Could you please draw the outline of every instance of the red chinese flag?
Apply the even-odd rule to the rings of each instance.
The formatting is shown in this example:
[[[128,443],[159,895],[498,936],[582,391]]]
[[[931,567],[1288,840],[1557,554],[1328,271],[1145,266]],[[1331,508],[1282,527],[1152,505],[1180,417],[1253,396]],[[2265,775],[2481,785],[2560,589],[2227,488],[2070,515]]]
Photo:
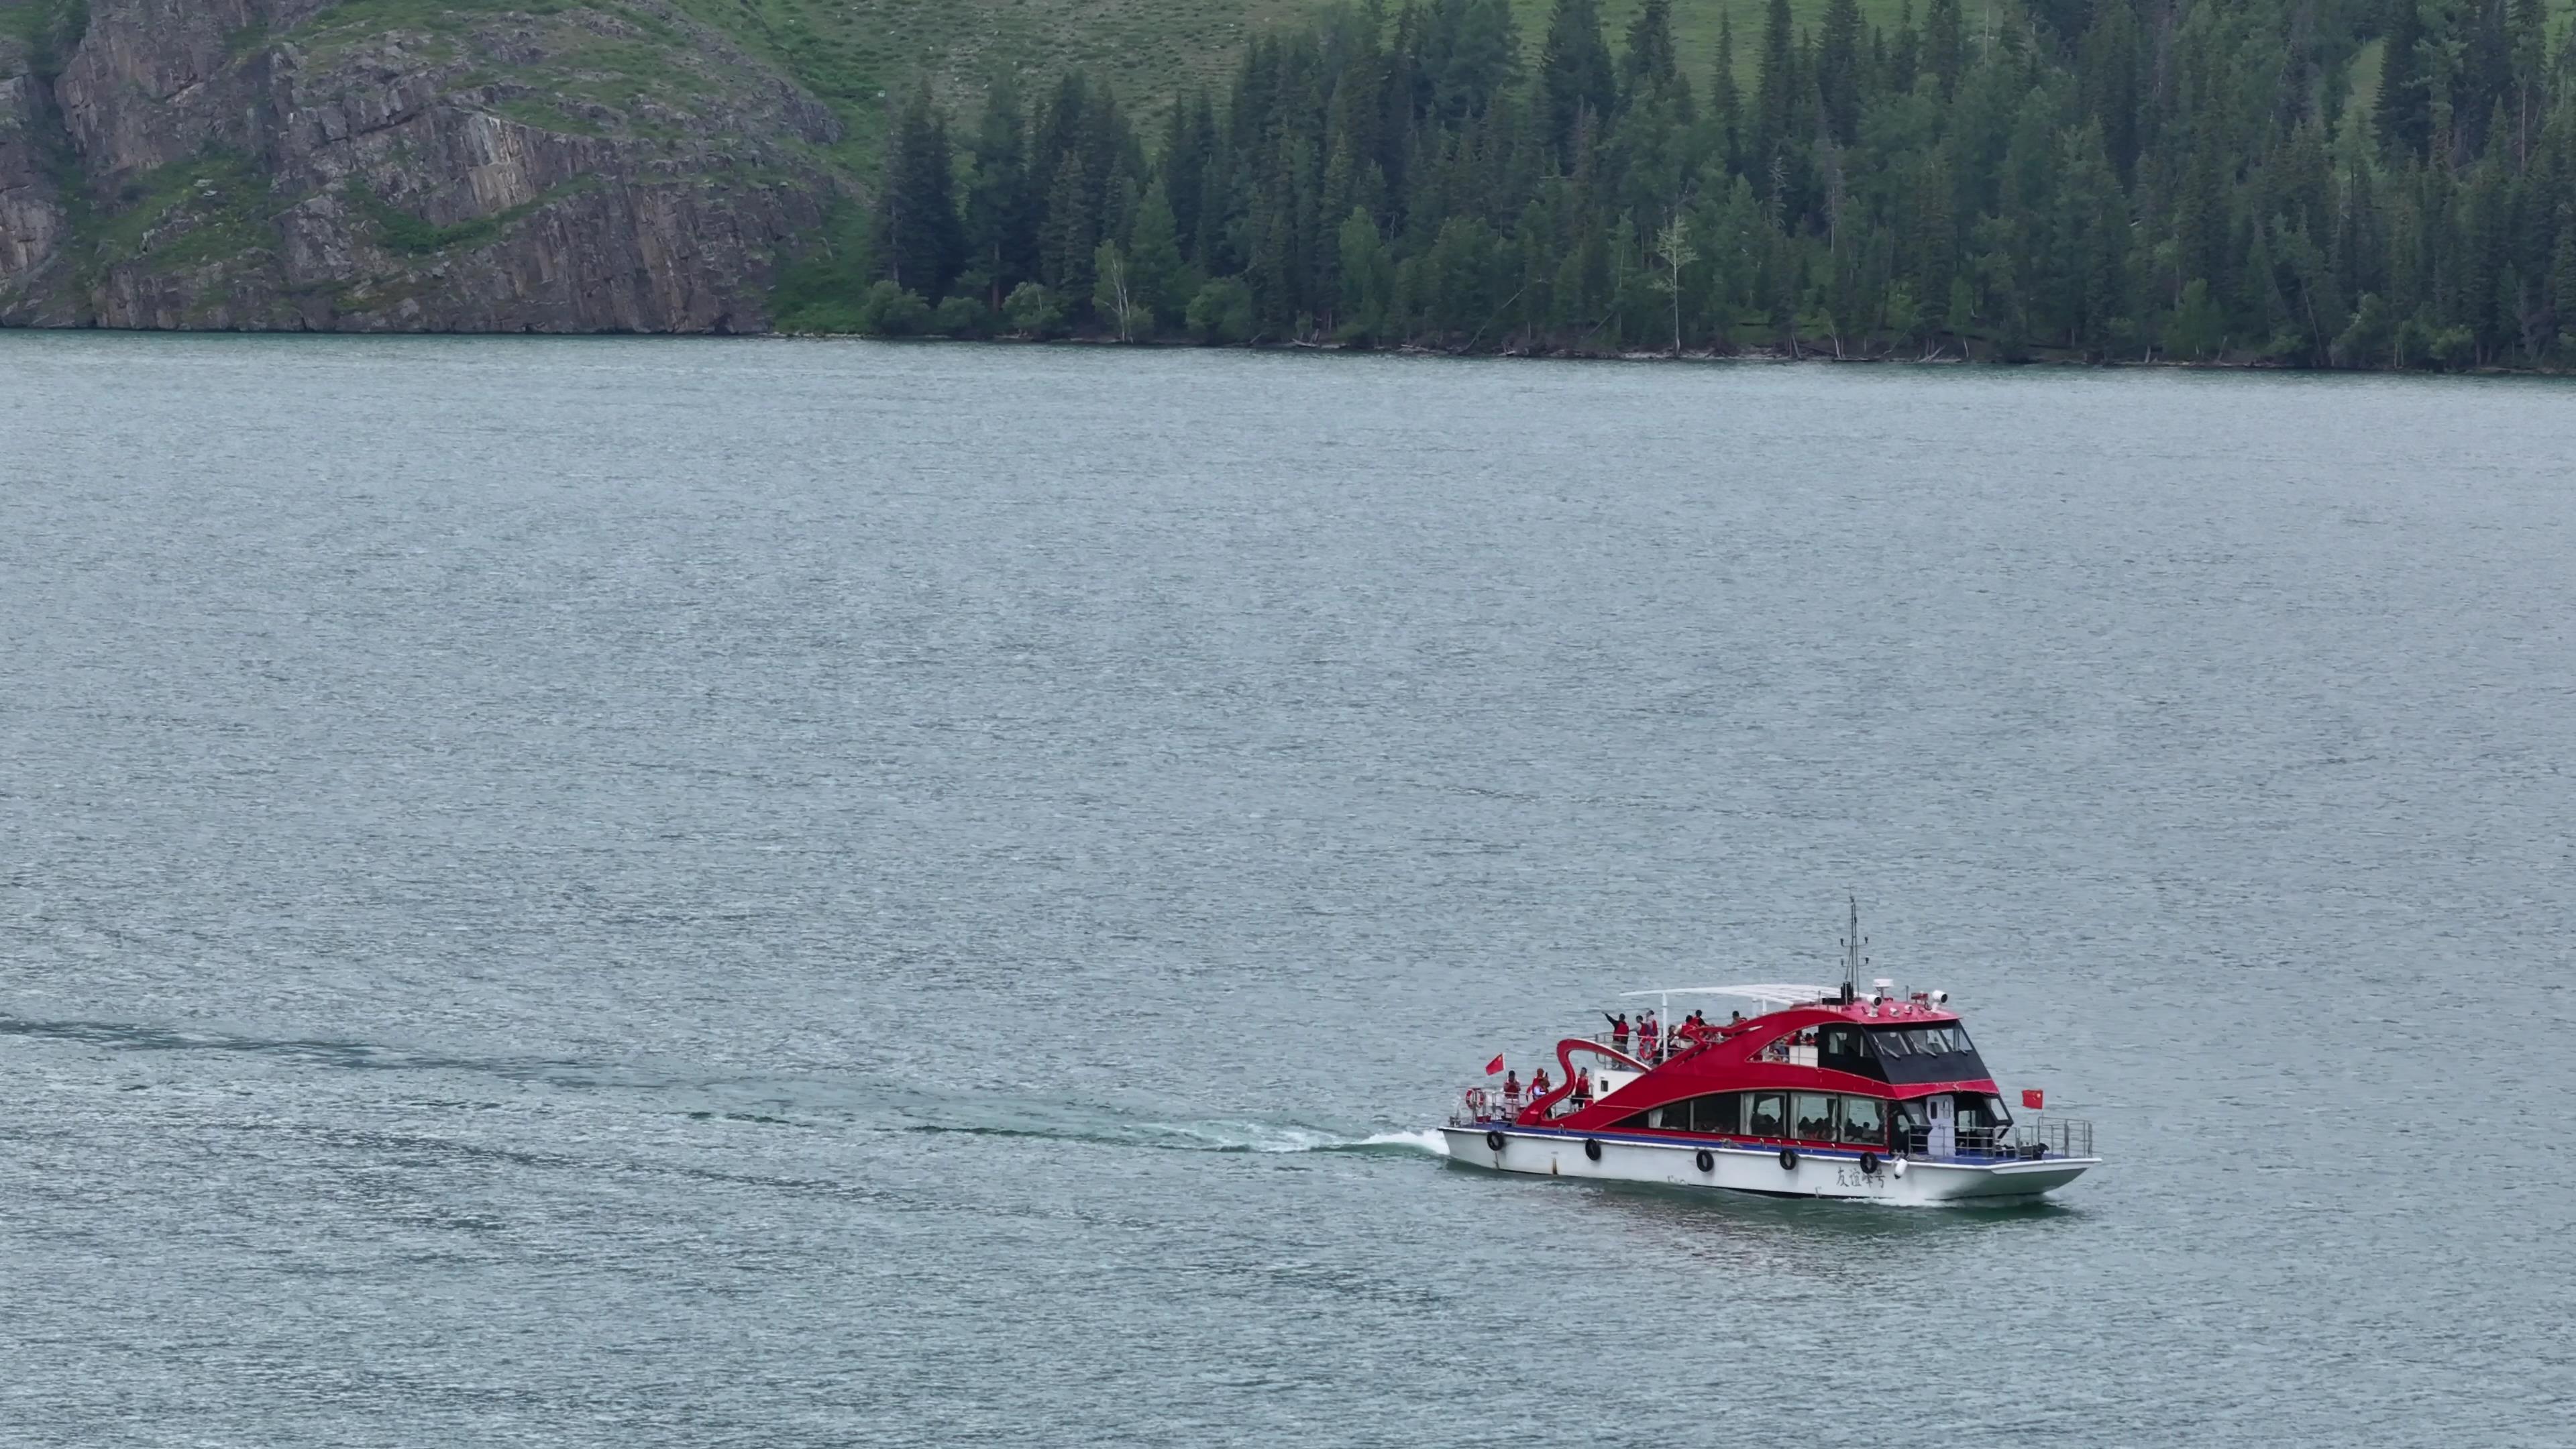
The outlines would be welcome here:
[[[2035,1111],[2044,1109],[2044,1094],[2041,1089],[2025,1088],[2021,1094],[2022,1107]]]
[[[1493,1075],[1501,1072],[1504,1067],[1504,1056],[1498,1053],[1488,1064],[1485,1070],[1485,1075]]]

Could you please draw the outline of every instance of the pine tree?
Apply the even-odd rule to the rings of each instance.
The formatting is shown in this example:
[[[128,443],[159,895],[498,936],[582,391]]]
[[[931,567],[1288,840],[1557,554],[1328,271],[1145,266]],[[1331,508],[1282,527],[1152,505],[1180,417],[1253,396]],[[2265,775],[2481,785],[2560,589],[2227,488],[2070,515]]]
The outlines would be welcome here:
[[[1617,96],[1613,63],[1603,36],[1598,0],[1555,0],[1540,62],[1541,101],[1547,123],[1547,138],[1560,170],[1570,171],[1576,163],[1575,140],[1585,117],[1605,117],[1611,112]]]
[[[1186,299],[1187,264],[1178,244],[1178,228],[1165,181],[1159,177],[1148,188],[1138,206],[1128,259],[1132,274],[1132,289],[1136,303],[1144,309],[1154,328],[1168,327],[1178,321]]]
[[[1851,146],[1858,140],[1862,82],[1862,24],[1857,0],[1828,0],[1818,44],[1817,84],[1826,132],[1838,146]]]
[[[2563,208],[2550,276],[2551,315],[2560,340],[2558,345],[2564,350],[2576,350],[2576,216]]]
[[[1622,114],[1631,114],[1660,104],[1675,120],[1686,125],[1696,118],[1689,83],[1683,75],[1671,27],[1671,0],[1647,0],[1627,30],[1625,48],[1620,58],[1618,93]]]
[[[1936,78],[1940,96],[1945,102],[1953,97],[1966,66],[1966,40],[1960,0],[1929,0],[1922,40],[1924,69]]]
[[[1048,194],[1047,212],[1041,233],[1041,279],[1053,294],[1069,303],[1088,298],[1093,286],[1092,263],[1099,238],[1091,207],[1092,189],[1085,174],[1083,158],[1077,151],[1061,152]]]
[[[1747,167],[1759,187],[1766,187],[1775,199],[1786,186],[1784,150],[1800,132],[1797,122],[1799,92],[1796,53],[1788,0],[1768,0],[1759,64],[1751,143],[1747,149]]]
[[[1900,0],[1898,24],[1883,73],[1885,88],[1896,93],[1911,92],[1921,67],[1921,37],[1914,20],[1913,0]]]
[[[2425,155],[2432,136],[2429,83],[2422,57],[2426,39],[2418,0],[2389,0],[2391,20],[2385,38],[2379,94],[2375,106],[2375,127],[2384,145],[2394,152],[2420,158]]]
[[[899,288],[933,302],[941,298],[963,263],[966,242],[954,200],[952,152],[943,117],[924,82],[899,115],[888,143],[886,165],[876,213],[875,253],[886,278]]]
[[[982,274],[989,307],[998,313],[1005,297],[1021,282],[1034,276],[1038,266],[1038,203],[1027,171],[1027,134],[1018,93],[1006,75],[990,89],[974,142],[963,218],[969,265]]]
[[[1742,101],[1736,70],[1736,60],[1731,21],[1732,5],[1721,12],[1719,39],[1711,89],[1711,118],[1716,142],[1718,166],[1726,173],[1740,173],[1743,164]]]

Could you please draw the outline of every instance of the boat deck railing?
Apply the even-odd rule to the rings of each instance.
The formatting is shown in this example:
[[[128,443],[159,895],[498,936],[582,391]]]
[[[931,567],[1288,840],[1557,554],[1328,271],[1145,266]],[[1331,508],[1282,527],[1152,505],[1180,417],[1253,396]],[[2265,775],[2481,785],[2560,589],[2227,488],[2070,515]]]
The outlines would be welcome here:
[[[1677,1034],[1659,1035],[1656,1051],[1651,1055],[1647,1052],[1643,1038],[1633,1033],[1624,1039],[1606,1031],[1592,1033],[1582,1039],[1607,1047],[1651,1066],[1679,1055],[1693,1044]],[[1813,1048],[1807,1048],[1809,1060],[1804,1064],[1813,1065]]]
[[[1950,1159],[1972,1161],[2030,1160],[2051,1157],[2093,1158],[2094,1154],[2094,1125],[2090,1120],[2047,1115],[2017,1121],[2004,1128],[1961,1126],[1954,1128]],[[1899,1150],[1912,1158],[1933,1158],[1926,1129],[1900,1130]]]

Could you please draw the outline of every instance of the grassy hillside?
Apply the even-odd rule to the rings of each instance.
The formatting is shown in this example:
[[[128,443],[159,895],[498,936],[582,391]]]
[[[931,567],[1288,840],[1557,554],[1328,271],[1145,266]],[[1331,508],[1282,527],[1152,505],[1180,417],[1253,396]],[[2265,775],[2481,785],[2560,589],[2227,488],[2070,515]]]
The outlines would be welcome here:
[[[1228,75],[1247,36],[1324,10],[1329,0],[872,0],[676,0],[680,7],[730,33],[784,66],[841,113],[853,130],[853,152],[870,152],[885,123],[886,103],[924,76],[951,103],[979,94],[995,74],[1018,74],[1037,86],[1076,63],[1107,79],[1141,114],[1154,115],[1183,86]],[[1750,76],[1763,0],[1674,0],[1676,37],[1695,83],[1703,83],[1714,60],[1721,14],[1734,12],[1740,68]],[[1513,0],[1521,21],[1525,51],[1534,58],[1554,0]],[[1643,0],[1604,0],[1605,27],[1615,48]],[[1863,13],[1874,22],[1893,27],[1901,0],[1862,0]],[[1792,0],[1792,12],[1805,24],[1820,18],[1826,0]]]
[[[1766,0],[1673,0],[1673,21],[1677,47],[1695,87],[1704,85],[1714,61],[1722,15],[1732,12],[1736,33],[1737,63],[1742,78],[1752,78]],[[1520,20],[1526,51],[1535,56],[1554,0],[1512,0]],[[1628,25],[1644,0],[1603,0],[1606,32],[1615,50],[1622,42]],[[1865,21],[1893,30],[1898,22],[1901,0],[1859,0]],[[1791,0],[1790,11],[1797,24],[1811,26],[1821,19],[1827,0]],[[1924,4],[1917,0],[1914,9],[1919,23]],[[1966,7],[1972,23],[1978,12],[1973,4]]]
[[[1016,75],[1034,89],[1076,64],[1107,80],[1149,112],[1191,80],[1214,80],[1229,71],[1249,34],[1300,20],[1321,8],[1317,0],[882,0],[675,0],[681,7],[776,61],[840,113],[852,130],[852,150],[869,153],[885,125],[888,104],[923,77],[949,102],[980,94],[993,76]]]

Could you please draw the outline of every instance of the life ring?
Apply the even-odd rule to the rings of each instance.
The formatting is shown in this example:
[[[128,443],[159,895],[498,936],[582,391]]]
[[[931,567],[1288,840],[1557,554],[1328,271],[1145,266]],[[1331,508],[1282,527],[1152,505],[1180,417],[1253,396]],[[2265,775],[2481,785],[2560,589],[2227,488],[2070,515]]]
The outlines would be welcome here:
[[[1701,1172],[1706,1173],[1713,1171],[1715,1160],[1712,1152],[1706,1149],[1701,1149],[1696,1154],[1696,1166]]]
[[[1602,1148],[1598,1139],[1586,1138],[1584,1144],[1585,1155],[1592,1161],[1599,1162],[1602,1156]]]
[[[1502,1132],[1489,1130],[1485,1140],[1490,1150],[1499,1153],[1504,1150],[1506,1140]]]
[[[1484,1115],[1489,1100],[1484,1088],[1469,1088],[1465,1094],[1465,1104],[1471,1113],[1478,1116]]]
[[[1880,1164],[1879,1159],[1875,1153],[1865,1151],[1860,1155],[1859,1162],[1860,1170],[1864,1176],[1875,1176],[1879,1171]]]
[[[1798,1165],[1799,1158],[1795,1148],[1782,1147],[1777,1155],[1783,1170],[1794,1171]]]

